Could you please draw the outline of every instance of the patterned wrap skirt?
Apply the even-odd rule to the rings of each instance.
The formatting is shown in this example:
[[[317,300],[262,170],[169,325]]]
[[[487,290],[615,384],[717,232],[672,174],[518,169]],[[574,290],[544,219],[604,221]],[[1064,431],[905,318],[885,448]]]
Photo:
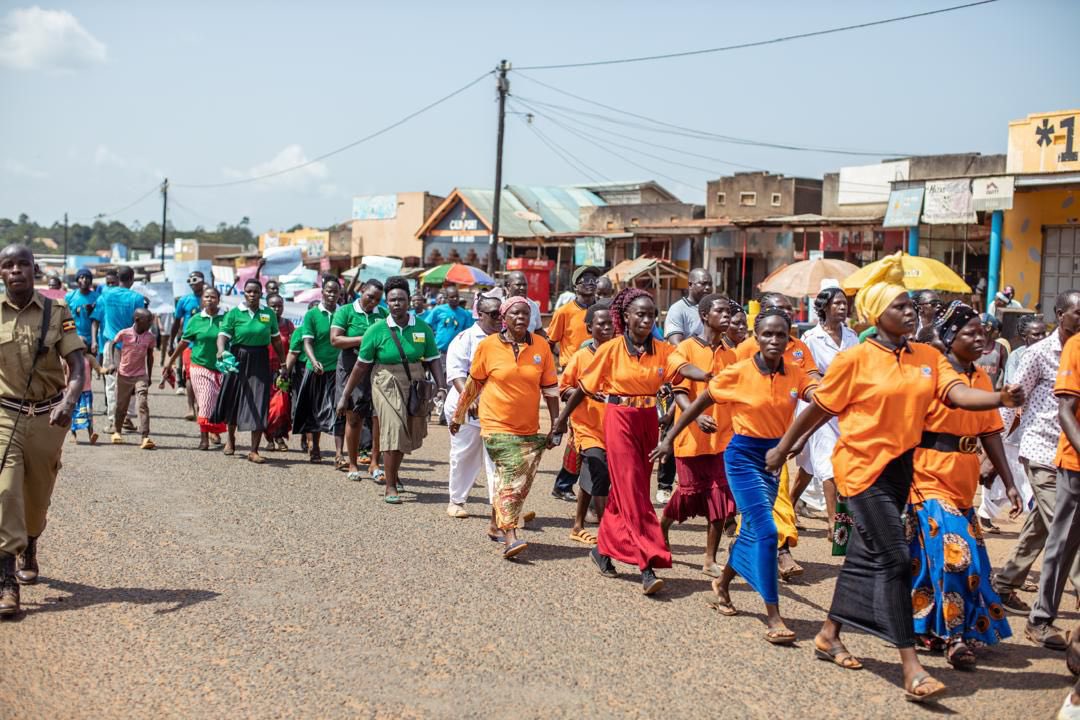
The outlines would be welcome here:
[[[70,429],[73,433],[78,430],[90,428],[93,414],[93,390],[86,390],[81,393],[78,399],[76,407],[72,417]]]
[[[211,423],[210,416],[215,408],[222,384],[222,372],[191,363],[186,370],[196,402],[198,413],[197,421],[201,432],[221,434],[226,431],[225,423]]]
[[[974,508],[960,509],[943,500],[932,498],[908,507],[905,529],[910,548],[913,581],[912,602],[915,633],[947,639],[959,636],[968,644],[991,645],[1012,635],[1000,598],[991,585],[992,568]]]
[[[530,490],[543,452],[546,447],[546,435],[529,435],[521,436],[503,433],[497,433],[483,437],[484,446],[495,467],[494,491],[493,505],[498,526],[504,531],[518,528],[521,511]]]

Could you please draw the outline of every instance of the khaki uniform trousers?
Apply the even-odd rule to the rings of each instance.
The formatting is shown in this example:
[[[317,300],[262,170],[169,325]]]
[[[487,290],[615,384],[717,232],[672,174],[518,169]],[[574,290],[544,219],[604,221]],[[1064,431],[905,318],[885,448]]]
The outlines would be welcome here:
[[[0,407],[0,457],[10,438],[10,448],[6,464],[0,474],[0,552],[18,554],[25,549],[28,536],[37,537],[45,530],[48,509],[60,465],[62,445],[68,428],[49,425],[49,411],[32,416],[23,415],[18,423],[17,431],[13,434],[17,412]]]

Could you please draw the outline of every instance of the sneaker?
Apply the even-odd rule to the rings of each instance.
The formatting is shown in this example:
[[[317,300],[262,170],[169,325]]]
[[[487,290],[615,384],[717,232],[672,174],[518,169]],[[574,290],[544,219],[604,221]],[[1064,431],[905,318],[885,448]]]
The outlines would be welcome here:
[[[671,489],[658,488],[655,498],[656,504],[666,505],[669,500],[670,500],[672,493]]]
[[[461,504],[450,502],[447,507],[447,515],[452,518],[468,518],[469,516],[464,503]]]
[[[650,568],[646,568],[642,573],[642,586],[644,595],[651,595],[660,591],[664,586],[664,581],[656,576],[655,572]]]
[[[1006,611],[1013,614],[1026,616],[1030,614],[1031,607],[1020,598],[1019,594],[1015,591],[1008,591],[1008,592],[1000,594],[1001,602]]]
[[[1063,651],[1066,649],[1067,645],[1064,632],[1051,624],[1033,624],[1029,621],[1025,627],[1025,637],[1031,642],[1049,649]]]
[[[601,554],[595,546],[589,552],[590,557],[602,575],[606,577],[617,577],[617,573],[611,558]]]
[[[1058,720],[1080,720],[1080,705],[1076,705],[1072,704],[1072,691],[1069,691],[1061,708],[1057,716]]]
[[[572,502],[576,502],[576,496],[573,492],[565,491],[561,491],[556,489],[551,492],[552,497],[565,501]]]
[[[119,445],[124,443],[123,436],[119,433],[114,432],[111,437],[111,443],[115,445]]]
[[[177,386],[175,390],[175,395],[180,396],[185,394],[186,392],[185,388],[181,386]]]

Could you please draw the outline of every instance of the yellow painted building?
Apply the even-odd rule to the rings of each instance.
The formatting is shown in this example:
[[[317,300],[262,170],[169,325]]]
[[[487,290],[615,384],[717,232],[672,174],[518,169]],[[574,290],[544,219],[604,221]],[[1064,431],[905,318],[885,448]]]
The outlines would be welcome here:
[[[306,257],[321,257],[329,253],[330,239],[330,232],[313,228],[303,228],[290,232],[284,232],[270,231],[259,235],[259,248],[261,252],[271,247],[300,246]]]
[[[1015,189],[1011,208],[1004,211],[1001,274],[1001,285],[1015,285],[1018,300],[1027,308],[1041,303],[1044,314],[1051,319],[1054,299],[1061,291],[1080,288],[1080,142],[1079,131],[1080,110],[1035,114],[1010,123],[1006,172],[1014,178]]]

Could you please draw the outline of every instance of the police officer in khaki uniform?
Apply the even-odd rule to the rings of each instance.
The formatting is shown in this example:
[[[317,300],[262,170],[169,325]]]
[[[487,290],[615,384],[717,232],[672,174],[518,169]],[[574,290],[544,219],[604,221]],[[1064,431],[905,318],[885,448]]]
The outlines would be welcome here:
[[[31,584],[37,581],[36,541],[46,525],[46,516],[60,463],[61,446],[84,382],[84,345],[77,333],[73,318],[65,303],[49,301],[34,289],[34,259],[30,248],[12,244],[0,250],[0,275],[7,293],[0,296],[0,452],[4,458],[0,478],[0,617],[12,617],[19,612],[19,584]]]

